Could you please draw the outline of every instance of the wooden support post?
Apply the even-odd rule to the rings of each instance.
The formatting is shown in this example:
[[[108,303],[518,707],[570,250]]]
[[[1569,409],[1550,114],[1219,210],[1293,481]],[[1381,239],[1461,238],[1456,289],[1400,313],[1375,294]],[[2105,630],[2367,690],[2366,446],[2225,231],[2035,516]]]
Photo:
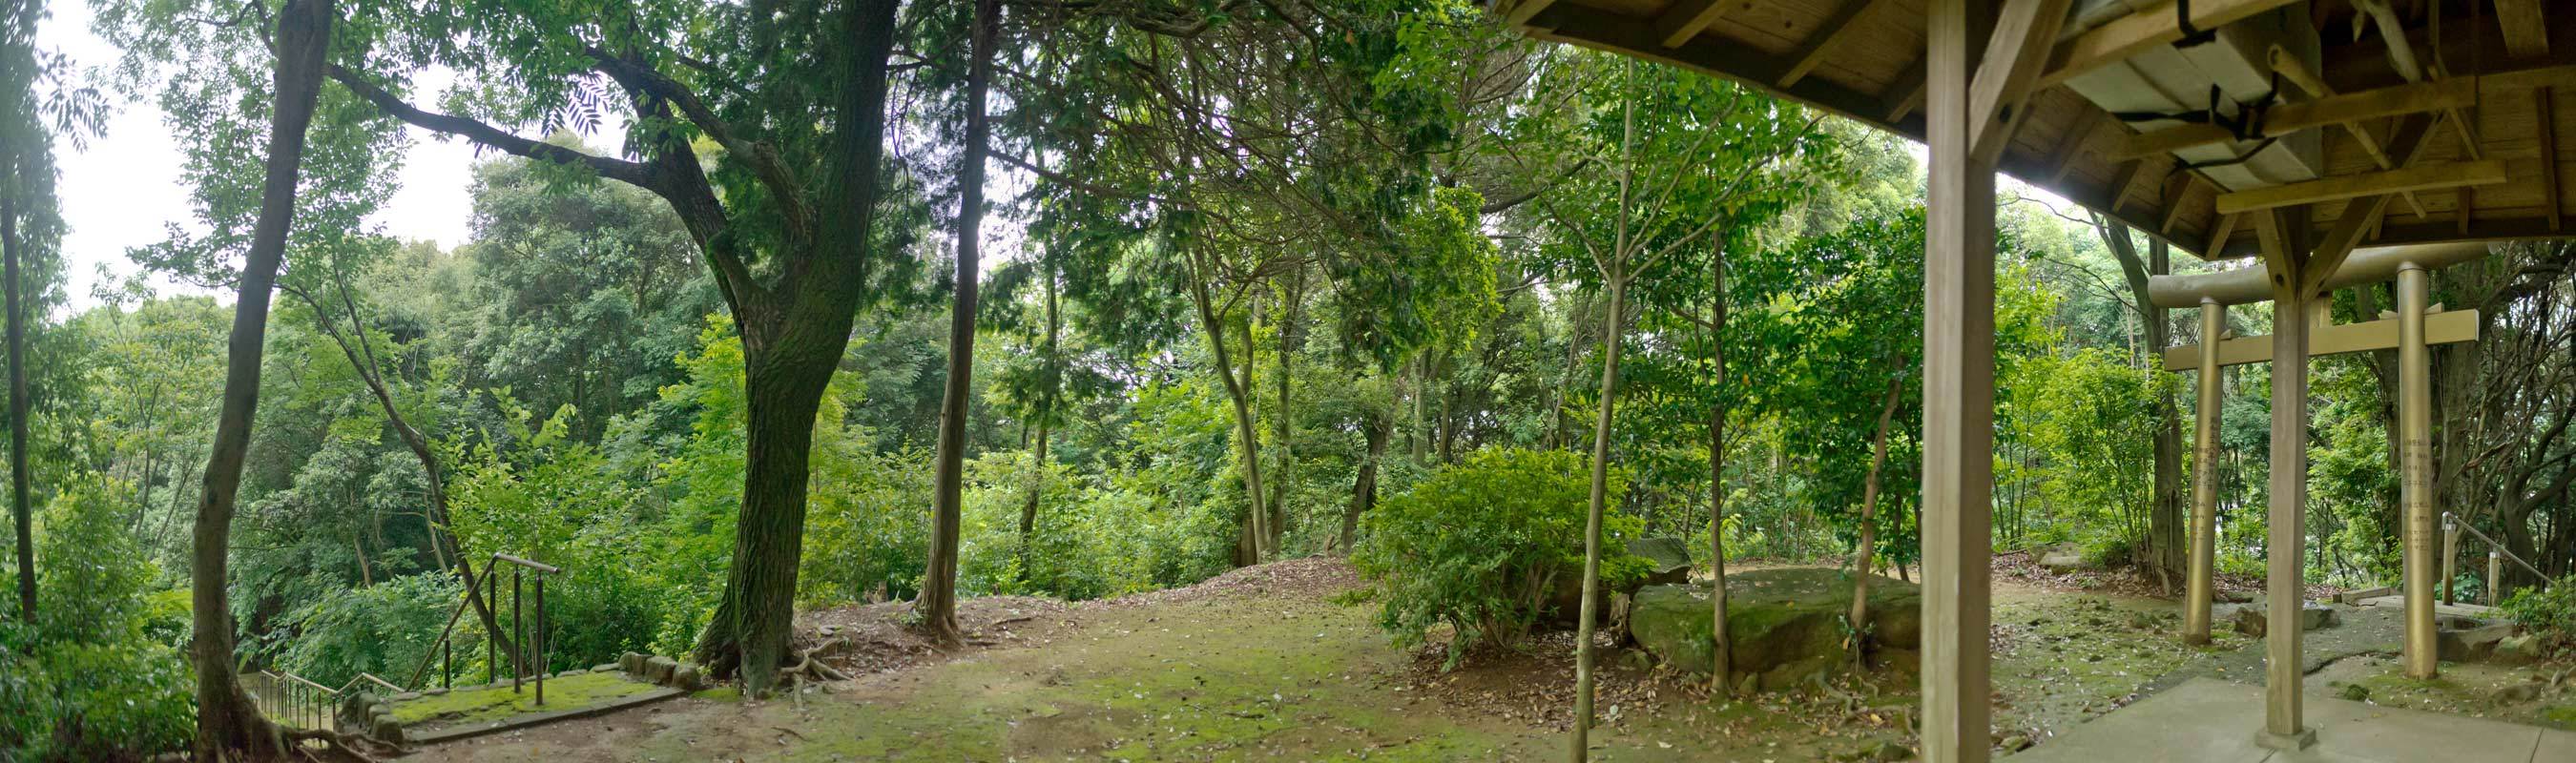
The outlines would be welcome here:
[[[2543,198],[2550,230],[2554,232],[2561,229],[2563,210],[2559,165],[2554,124],[2554,103],[2550,88],[2545,86],[2533,89],[2539,155],[2537,167],[2542,177]]]
[[[2196,645],[2210,642],[2212,602],[2214,597],[2214,551],[2218,476],[2216,470],[2218,420],[2221,412],[2220,366],[2217,353],[2225,327],[2224,308],[2214,300],[2205,298],[2200,305],[2201,342],[2199,355],[2193,473],[2194,501],[2190,531],[2183,641]]]
[[[2403,660],[2408,677],[2430,679],[2438,674],[2438,645],[2435,619],[2433,545],[2435,523],[2431,500],[2431,409],[2429,354],[2425,324],[2429,298],[2429,273],[2411,262],[2400,269],[2397,284],[2399,331],[2401,505],[2403,518],[2402,560],[2405,628]]]
[[[2504,587],[2502,559],[2501,551],[2490,550],[2488,557],[2486,585],[2486,605],[2492,607],[2500,604]]]
[[[1927,7],[1927,144],[1930,156],[1926,250],[1921,532],[1923,555],[1923,587],[1921,756],[1927,763],[1985,763],[1992,745],[1989,653],[1994,322],[1995,167],[1974,161],[1971,148],[1976,126],[1992,117],[1972,110],[1970,92],[1995,15],[1994,0],[1932,0]]]
[[[2300,237],[2277,212],[2261,216],[2268,263],[2274,283],[2274,334],[2270,468],[2266,592],[2267,621],[2266,720],[2257,743],[2275,750],[2300,750],[2314,743],[2315,736],[2302,722],[2302,637],[2304,520],[2307,500],[2308,338],[2313,325],[2308,306],[2312,300],[2303,284],[2304,255],[2295,242]]]
[[[2446,605],[2456,605],[2456,562],[2458,546],[2458,533],[2454,525],[2456,520],[2446,513],[2442,522],[2442,555],[2441,572],[2442,602]]]

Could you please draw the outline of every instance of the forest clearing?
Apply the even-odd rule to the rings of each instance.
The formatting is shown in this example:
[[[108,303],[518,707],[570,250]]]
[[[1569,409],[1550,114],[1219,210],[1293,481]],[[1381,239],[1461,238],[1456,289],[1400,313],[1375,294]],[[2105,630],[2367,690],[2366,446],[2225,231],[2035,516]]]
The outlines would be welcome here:
[[[2576,126],[2576,12],[2507,0],[0,0],[0,266],[9,476],[0,570],[0,763],[839,760],[1652,760],[2200,763],[2576,761],[2576,239],[2566,222]]]

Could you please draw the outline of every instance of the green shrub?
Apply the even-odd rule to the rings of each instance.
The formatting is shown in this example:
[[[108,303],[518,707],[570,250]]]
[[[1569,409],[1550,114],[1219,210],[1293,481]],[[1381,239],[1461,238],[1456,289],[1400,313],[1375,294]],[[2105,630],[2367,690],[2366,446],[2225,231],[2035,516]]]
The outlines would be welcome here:
[[[133,761],[184,748],[193,730],[192,671],[168,638],[185,619],[184,597],[153,591],[152,574],[126,524],[131,497],[125,485],[101,476],[85,474],[66,486],[41,512],[38,539],[38,615],[34,623],[0,622],[0,761]]]
[[[2571,574],[2544,588],[2522,588],[2508,595],[2499,605],[2502,610],[2531,634],[2540,637],[2552,651],[2576,648],[2576,574]]]
[[[408,681],[433,651],[442,627],[463,598],[463,586],[451,572],[442,571],[398,577],[369,586],[340,591],[287,615],[282,624],[294,632],[278,660],[285,669],[300,676],[334,686],[343,685],[365,672],[396,682]],[[462,651],[480,640],[466,637],[462,622],[456,645]]]
[[[1379,589],[1380,625],[1408,647],[1422,642],[1436,625],[1452,627],[1451,665],[1473,648],[1515,646],[1539,619],[1552,589],[1582,573],[1590,481],[1585,458],[1569,452],[1490,448],[1440,470],[1366,514],[1353,563]],[[1615,510],[1625,489],[1625,475],[1613,471],[1603,529],[1605,547],[1618,549],[1641,530],[1641,521]],[[1644,559],[1622,553],[1604,556],[1601,574],[1604,590],[1634,582],[1650,567]]]

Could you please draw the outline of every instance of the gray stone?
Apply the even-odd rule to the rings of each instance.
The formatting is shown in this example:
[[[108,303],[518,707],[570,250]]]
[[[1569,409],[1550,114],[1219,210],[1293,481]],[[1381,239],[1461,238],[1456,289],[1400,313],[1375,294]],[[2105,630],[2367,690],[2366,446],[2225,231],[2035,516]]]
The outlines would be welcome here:
[[[391,699],[396,702],[418,700],[422,695],[418,692],[404,692],[393,695]]]
[[[592,667],[590,670],[595,673],[604,673],[621,670],[621,663],[607,663]]]
[[[2259,604],[2238,607],[2233,610],[2233,620],[2236,630],[2241,634],[2252,637],[2263,637],[2268,631],[2269,620],[2267,606]],[[2332,627],[2339,623],[2339,615],[2332,607],[2302,600],[2301,605],[2300,627],[2303,632]]]
[[[628,652],[621,655],[620,669],[630,674],[641,675],[645,673],[647,657],[641,653],[633,652]]]
[[[379,741],[396,745],[404,744],[404,730],[401,724],[390,715],[378,715],[373,718],[369,728],[368,736]]]
[[[1630,554],[1644,558],[1652,564],[1643,585],[1677,584],[1687,582],[1693,563],[1687,547],[1682,540],[1668,537],[1638,539],[1628,544],[1627,549]]]
[[[1546,595],[1539,603],[1538,623],[1544,626],[1562,628],[1576,627],[1581,616],[1582,578],[1579,566],[1572,565],[1556,574]],[[1638,557],[1637,548],[1659,545],[1658,541],[1673,544],[1671,551],[1679,552],[1682,560],[1678,575],[1650,573],[1644,577],[1618,584],[1605,579],[1602,583],[1596,625],[1609,625],[1616,622],[1611,604],[1616,595],[1634,593],[1647,585],[1687,582],[1689,564],[1686,550],[1680,548],[1680,541],[1669,539],[1640,539],[1622,547],[1620,553]],[[1658,561],[1651,557],[1646,557],[1652,570],[1664,570],[1669,560]],[[1605,553],[1605,560],[1614,557]]]
[[[2345,684],[2339,689],[2337,696],[2343,699],[2353,701],[2366,701],[2370,698],[2371,693],[2368,687],[2358,684]]]
[[[447,688],[437,687],[424,690],[423,694],[426,696],[442,696],[447,694],[451,691]]]
[[[2019,752],[2032,746],[2032,741],[2027,735],[2019,734],[2013,734],[2004,738],[1998,746],[2006,752]]]
[[[1852,601],[1849,575],[1839,570],[1818,568],[1780,568],[1728,575],[1731,670],[1763,691],[1776,691],[1847,669],[1853,662],[1844,648],[1843,622]],[[1631,632],[1641,646],[1671,668],[1705,674],[1713,668],[1711,590],[1704,584],[1650,586],[1638,592],[1630,621]],[[1870,582],[1869,650],[1886,662],[1911,670],[1914,654],[1910,649],[1920,640],[1920,593],[1917,585],[1876,577]]]
[[[565,670],[557,673],[552,677],[559,678],[563,678],[575,676],[587,674],[587,670],[576,668]]]
[[[2484,660],[2491,656],[2497,644],[2513,634],[2514,626],[2509,623],[2487,623],[2472,618],[2445,618],[2437,632],[2438,658],[2443,661],[2468,662]]]
[[[644,669],[641,674],[650,681],[657,684],[669,684],[677,666],[676,661],[666,657],[655,656],[646,660]]]
[[[2062,574],[2086,567],[2082,548],[2074,544],[2062,544],[2048,550],[2041,555],[2038,564],[2054,573]]]
[[[2495,643],[2489,661],[2502,665],[2517,666],[2533,664],[2542,660],[2545,656],[2542,652],[2544,647],[2539,637],[2527,634],[2504,637]]]
[[[684,691],[696,691],[704,688],[701,668],[693,664],[680,664],[674,670],[669,685],[674,688],[680,689]]]

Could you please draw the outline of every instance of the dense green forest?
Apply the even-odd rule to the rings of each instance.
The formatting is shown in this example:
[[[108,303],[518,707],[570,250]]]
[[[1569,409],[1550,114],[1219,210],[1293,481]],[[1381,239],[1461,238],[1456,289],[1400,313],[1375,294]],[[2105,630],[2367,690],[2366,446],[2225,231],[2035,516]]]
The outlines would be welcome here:
[[[1474,4],[1444,0],[1311,0],[1262,4],[769,2],[91,2],[122,60],[69,62],[34,35],[45,4],[19,0],[0,39],[12,385],[13,528],[0,640],[0,758],[110,759],[259,743],[208,721],[207,622],[222,627],[233,671],[283,670],[327,684],[414,672],[492,553],[552,564],[550,668],[595,665],[628,651],[691,656],[761,691],[796,661],[785,624],[795,611],[918,599],[922,627],[955,639],[954,597],[1017,593],[1083,601],[1169,587],[1284,557],[1352,554],[1373,575],[1421,578],[1418,597],[1494,596],[1473,577],[1444,584],[1422,565],[1528,540],[1580,557],[1583,493],[1606,502],[1612,538],[1682,537],[1697,554],[1908,570],[1915,557],[1923,219],[1920,166],[1907,144],[1733,84],[1507,36]],[[2136,232],[2007,183],[1999,270],[1996,548],[2078,545],[2101,563],[2179,588],[2190,376],[2161,369],[2162,347],[2200,341],[2196,322],[2143,304],[2145,275],[2207,267]],[[2557,575],[2575,568],[2576,288],[2561,244],[2507,244],[2491,262],[2439,275],[2435,300],[2484,314],[2489,342],[2436,349],[2441,502]],[[2316,361],[2311,577],[2356,586],[2396,578],[2393,357],[2361,356]],[[149,275],[75,296],[62,232],[50,146],[103,129],[166,130],[183,146],[197,221],[126,257]],[[2220,431],[2221,571],[2260,569],[2268,385],[2260,365],[2230,370]],[[472,239],[447,248],[385,235],[396,161],[422,133],[473,142]],[[1387,627],[1412,640],[1437,624],[1508,632],[1515,612],[1476,622],[1388,601]],[[2374,316],[2392,300],[2382,285],[2337,295],[2339,316]],[[161,105],[166,125],[107,118],[141,100]],[[2266,332],[2269,312],[2238,309],[2233,331]],[[447,93],[413,86],[431,68],[457,74]],[[489,619],[468,610],[459,643],[479,643]],[[458,653],[457,674],[486,674],[480,649]]]

